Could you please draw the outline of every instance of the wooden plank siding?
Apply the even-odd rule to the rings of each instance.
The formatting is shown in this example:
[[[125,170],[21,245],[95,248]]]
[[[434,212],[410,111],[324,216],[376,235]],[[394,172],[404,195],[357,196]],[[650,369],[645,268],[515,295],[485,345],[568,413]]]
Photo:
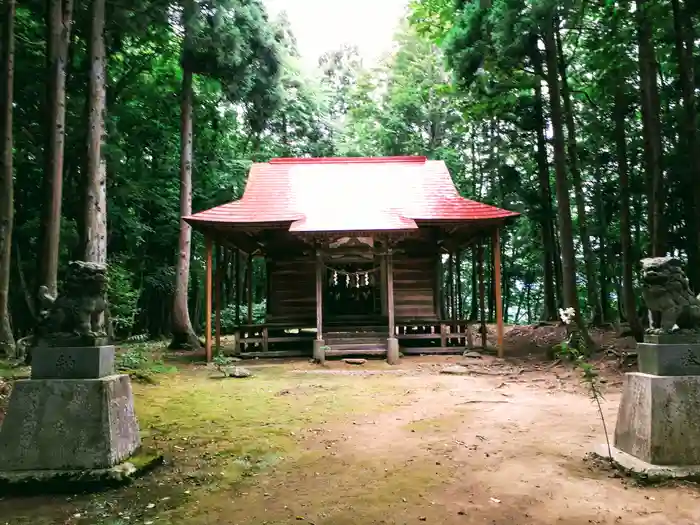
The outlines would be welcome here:
[[[394,256],[394,297],[395,313],[397,322],[404,320],[424,319],[426,320],[437,319],[438,315],[436,311],[436,274],[439,255],[429,256],[424,253],[417,255],[399,253]]]
[[[315,262],[313,257],[281,260],[270,260],[268,278],[270,282],[267,309],[267,322],[274,322],[307,321],[314,320],[316,315]]]

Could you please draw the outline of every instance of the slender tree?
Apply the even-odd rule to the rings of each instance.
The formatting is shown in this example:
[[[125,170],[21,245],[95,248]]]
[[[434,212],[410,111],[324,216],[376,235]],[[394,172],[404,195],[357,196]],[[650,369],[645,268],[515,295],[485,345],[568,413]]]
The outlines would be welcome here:
[[[652,4],[649,0],[636,0],[637,28],[642,118],[642,126],[644,145],[644,160],[647,177],[648,193],[648,218],[650,241],[649,253],[653,256],[660,256],[666,254],[666,245],[663,232],[663,212],[664,208],[663,195],[662,145],[661,130],[659,93],[657,77],[658,65],[652,38],[653,30],[652,16],[650,12]]]
[[[104,119],[106,95],[105,84],[105,46],[104,39],[105,17],[105,0],[93,0],[91,7],[91,24],[88,44],[90,65],[88,84],[87,110],[88,118],[86,160],[86,183],[84,233],[83,257],[87,261],[106,263],[106,164],[102,153],[105,129]]]
[[[556,17],[553,7],[545,17],[542,29],[544,40],[547,86],[548,84],[553,140],[555,183],[559,224],[559,234],[561,249],[561,260],[564,308],[574,308],[578,330],[587,343],[588,339],[586,324],[581,317],[580,305],[577,293],[575,252],[573,238],[573,227],[571,213],[570,190],[566,166],[566,150],[564,128],[564,115],[562,106],[558,64],[558,48],[556,38]]]
[[[42,208],[42,250],[39,259],[39,285],[45,285],[51,295],[56,295],[57,289],[60,238],[61,228],[61,211],[63,187],[63,174],[65,135],[66,95],[66,72],[73,14],[73,0],[49,0],[48,4],[47,87],[47,145],[45,151],[44,192],[45,204]]]
[[[191,64],[184,56],[185,52],[192,47],[196,9],[195,0],[185,0],[183,7],[183,25],[185,32],[183,51],[182,83],[180,109],[181,113],[180,144],[180,215],[181,213],[176,281],[173,310],[173,338],[171,344],[171,348],[199,348],[201,345],[194,332],[190,318],[188,306],[188,296],[191,249],[191,227],[181,218],[189,216],[192,212],[193,117],[193,73]]]
[[[14,351],[14,341],[9,312],[9,283],[11,263],[11,254],[14,208],[13,187],[13,137],[12,130],[14,69],[14,38],[15,0],[3,0],[2,7],[0,31],[0,353],[10,356]]]

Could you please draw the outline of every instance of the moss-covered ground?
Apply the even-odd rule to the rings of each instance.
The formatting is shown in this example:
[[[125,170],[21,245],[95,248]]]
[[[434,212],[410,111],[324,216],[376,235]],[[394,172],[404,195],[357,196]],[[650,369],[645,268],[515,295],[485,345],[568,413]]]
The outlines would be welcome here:
[[[216,369],[199,364],[189,356],[171,356],[160,349],[135,345],[122,354],[119,362],[132,376],[144,451],[164,454],[165,464],[127,487],[89,495],[24,497],[0,497],[0,525],[209,525],[356,525],[429,523],[439,525],[578,525],[620,523],[635,525],[700,523],[696,489],[690,486],[639,488],[584,461],[585,454],[604,439],[598,412],[576,375],[564,368],[482,358],[467,365],[482,371],[472,376],[439,375],[441,367],[460,361],[459,357],[407,358],[394,368],[381,361],[370,361],[359,367],[332,361],[320,366],[305,362],[257,361],[242,363],[253,371],[253,378],[225,379]],[[621,376],[608,374],[604,410],[610,428],[614,427]],[[18,369],[0,367],[0,374],[14,377]]]

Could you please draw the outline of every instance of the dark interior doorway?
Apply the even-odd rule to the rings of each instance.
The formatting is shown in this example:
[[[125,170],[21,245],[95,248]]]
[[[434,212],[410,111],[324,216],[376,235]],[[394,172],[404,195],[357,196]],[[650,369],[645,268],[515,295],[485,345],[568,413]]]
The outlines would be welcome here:
[[[334,263],[332,268],[326,267],[326,281],[324,303],[325,314],[329,317],[360,316],[381,314],[381,307],[379,270],[370,262],[365,263]]]

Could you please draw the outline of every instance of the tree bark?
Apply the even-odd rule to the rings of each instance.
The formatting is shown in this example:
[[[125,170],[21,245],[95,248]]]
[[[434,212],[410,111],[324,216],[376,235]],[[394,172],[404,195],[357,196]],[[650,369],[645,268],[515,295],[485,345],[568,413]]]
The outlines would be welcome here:
[[[597,288],[595,265],[588,227],[586,206],[580,170],[574,117],[570,91],[558,23],[555,18],[555,31],[558,55],[558,66],[561,79],[561,92],[565,122],[567,130],[567,145],[569,160],[569,169],[573,185],[579,231],[584,259],[584,268],[586,279],[586,284],[588,307],[592,315],[592,324],[600,324],[602,320],[602,309]]]
[[[103,157],[102,151],[105,129],[104,118],[106,97],[105,82],[105,47],[104,38],[105,16],[105,0],[92,0],[91,13],[91,22],[88,49],[90,64],[88,83],[87,111],[88,117],[86,155],[84,211],[83,232],[81,236],[84,242],[83,251],[83,260],[103,264],[107,261],[106,172],[106,163]],[[97,314],[93,321],[100,327],[105,327],[105,320],[109,321],[107,309],[106,314]],[[108,326],[108,333],[112,333],[111,326]]]
[[[557,319],[555,284],[555,250],[552,201],[546,138],[545,139],[546,122],[544,114],[544,106],[542,89],[540,77],[544,76],[541,53],[537,46],[538,40],[534,39],[531,49],[531,56],[536,73],[535,86],[535,110],[537,122],[536,136],[537,140],[537,150],[536,155],[541,214],[540,224],[543,249],[543,290],[544,294],[543,303],[542,320],[548,321]]]
[[[665,239],[663,235],[663,189],[662,148],[659,93],[657,78],[658,65],[656,60],[654,46],[652,39],[653,25],[649,12],[650,4],[649,0],[636,0],[641,98],[641,103],[645,160],[648,188],[648,217],[650,241],[650,247],[649,252],[651,256],[663,256],[666,251]]]
[[[685,214],[688,225],[688,236],[687,241],[688,261],[687,270],[691,288],[696,290],[700,288],[700,183],[700,143],[698,139],[697,120],[697,108],[695,94],[695,77],[693,59],[694,35],[691,14],[681,7],[679,0],[671,0],[674,28],[674,40],[678,72],[682,93],[684,114],[681,124],[681,139],[689,162],[681,166],[685,172],[685,180],[681,181],[688,193],[687,204]]]
[[[632,332],[637,341],[643,341],[643,330],[637,314],[636,301],[634,293],[632,243],[632,235],[630,222],[630,211],[631,203],[630,194],[628,157],[625,126],[628,109],[625,99],[624,87],[619,76],[615,92],[614,113],[614,128],[620,187],[620,235],[622,263],[622,301],[625,313]]]
[[[201,349],[201,344],[194,332],[189,314],[188,301],[189,278],[191,250],[191,228],[182,218],[190,215],[192,211],[192,179],[193,145],[192,115],[193,109],[193,76],[192,71],[183,56],[183,73],[181,100],[181,147],[180,170],[180,210],[181,218],[180,222],[179,247],[173,308],[171,349]],[[183,19],[186,34],[183,52],[188,48],[191,37],[191,25],[194,14],[193,0],[186,0]]]
[[[48,79],[47,86],[47,121],[48,137],[45,158],[44,185],[45,206],[42,207],[42,250],[39,260],[39,285],[47,286],[49,294],[56,296],[57,290],[58,269],[61,225],[61,214],[65,133],[66,68],[69,48],[73,13],[73,0],[49,0],[47,56]]]
[[[105,15],[105,0],[93,0],[91,10],[91,23],[89,45],[90,68],[88,86],[88,120],[86,162],[86,190],[84,216],[84,239],[83,256],[86,261],[106,263],[106,166],[102,153],[102,149],[105,131],[104,119],[106,94],[105,87],[105,50],[104,37]]]
[[[604,180],[601,173],[595,192],[596,207],[598,214],[598,238],[599,246],[598,250],[599,262],[599,292],[600,309],[599,316],[592,321],[596,324],[601,325],[610,320],[609,314],[610,310],[609,306],[610,296],[608,289],[609,280],[608,271],[608,260],[607,253],[608,249],[607,212],[606,200],[604,194]]]
[[[9,302],[9,286],[11,266],[11,252],[14,211],[13,190],[13,136],[12,131],[14,68],[14,38],[15,0],[5,0],[2,4],[0,35],[0,354],[8,356],[15,354],[15,343],[10,321]]]
[[[547,79],[550,101],[551,120],[553,131],[555,182],[559,223],[559,234],[561,249],[561,256],[563,299],[565,308],[573,308],[575,313],[575,321],[580,334],[587,345],[590,341],[585,323],[581,317],[580,305],[577,294],[576,277],[576,268],[569,189],[569,183],[567,179],[565,141],[563,115],[558,69],[558,54],[555,33],[556,29],[554,11],[547,18],[543,31],[547,72]]]

